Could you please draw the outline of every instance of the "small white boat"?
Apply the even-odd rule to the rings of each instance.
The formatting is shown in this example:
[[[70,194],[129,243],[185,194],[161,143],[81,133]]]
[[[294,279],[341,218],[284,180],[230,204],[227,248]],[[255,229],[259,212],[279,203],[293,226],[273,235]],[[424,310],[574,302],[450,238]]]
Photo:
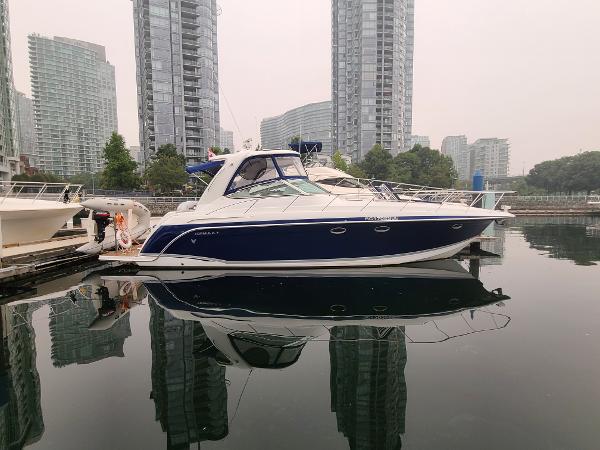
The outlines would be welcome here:
[[[131,248],[136,239],[140,238],[150,230],[151,213],[145,206],[132,200],[96,197],[82,202],[82,206],[91,210],[90,216],[84,222],[88,232],[89,242],[76,250],[82,253],[91,254],[99,254],[103,251],[114,249],[118,247],[125,250]]]
[[[48,183],[20,182],[0,182],[0,234],[2,246],[22,244],[50,239],[76,214],[83,208],[77,201],[81,185],[71,185],[63,183]]]
[[[486,193],[427,188],[401,190],[397,185],[391,190],[386,182],[373,186],[368,195],[356,196],[332,193],[309,180],[298,153],[272,150],[259,152],[247,151],[217,157],[189,170],[206,172],[214,176],[196,206],[167,214],[153,230],[136,256],[102,255],[101,260],[127,262],[146,267],[195,268],[279,268],[302,267],[363,267],[398,264],[450,257],[474,240],[493,221],[514,217],[507,212],[473,207]],[[466,205],[457,201],[464,197],[471,199]]]

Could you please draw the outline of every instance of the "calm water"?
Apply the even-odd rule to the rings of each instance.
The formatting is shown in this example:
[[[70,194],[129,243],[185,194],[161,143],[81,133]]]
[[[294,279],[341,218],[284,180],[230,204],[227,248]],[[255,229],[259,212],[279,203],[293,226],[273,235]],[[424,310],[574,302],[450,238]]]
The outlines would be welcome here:
[[[28,298],[0,307],[3,342],[0,357],[0,448],[65,449],[198,448],[211,449],[318,449],[481,448],[597,449],[600,443],[600,266],[600,219],[521,219],[495,231],[499,238],[485,247],[504,256],[476,262],[448,262],[382,270],[342,272],[235,274],[162,272],[145,274],[145,278],[99,274],[75,275],[38,289],[38,299]]]

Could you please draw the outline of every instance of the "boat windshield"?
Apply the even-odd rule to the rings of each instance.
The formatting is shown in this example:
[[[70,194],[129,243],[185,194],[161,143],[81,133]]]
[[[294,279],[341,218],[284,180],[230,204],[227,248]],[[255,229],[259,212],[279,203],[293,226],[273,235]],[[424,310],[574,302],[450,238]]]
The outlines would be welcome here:
[[[308,177],[299,157],[294,155],[263,155],[249,158],[241,164],[230,184],[226,194],[234,198],[297,195],[328,194],[328,192],[308,180]]]

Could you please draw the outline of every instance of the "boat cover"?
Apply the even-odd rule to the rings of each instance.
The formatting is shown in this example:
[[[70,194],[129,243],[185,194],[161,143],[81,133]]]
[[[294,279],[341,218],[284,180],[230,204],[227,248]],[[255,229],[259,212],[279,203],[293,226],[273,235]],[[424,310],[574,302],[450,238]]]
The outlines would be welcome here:
[[[210,161],[202,163],[197,165],[191,166],[186,167],[186,171],[190,174],[199,172],[203,172],[208,174],[211,176],[215,176],[216,174],[224,164],[224,160],[219,160],[215,161]]]

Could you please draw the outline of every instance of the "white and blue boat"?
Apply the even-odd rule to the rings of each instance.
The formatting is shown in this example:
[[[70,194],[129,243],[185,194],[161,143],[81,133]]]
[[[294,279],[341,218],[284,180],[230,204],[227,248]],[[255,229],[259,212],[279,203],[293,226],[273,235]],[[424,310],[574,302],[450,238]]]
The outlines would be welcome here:
[[[209,173],[213,178],[198,202],[182,204],[178,211],[167,214],[152,231],[136,256],[103,255],[100,259],[133,263],[140,266],[174,268],[275,268],[360,267],[391,265],[450,257],[477,238],[490,223],[514,216],[503,211],[473,207],[481,202],[484,193],[399,185],[382,182],[361,185],[356,192],[333,193],[309,180],[299,154],[293,151],[274,150],[261,152],[245,151],[216,157],[187,171]]]

